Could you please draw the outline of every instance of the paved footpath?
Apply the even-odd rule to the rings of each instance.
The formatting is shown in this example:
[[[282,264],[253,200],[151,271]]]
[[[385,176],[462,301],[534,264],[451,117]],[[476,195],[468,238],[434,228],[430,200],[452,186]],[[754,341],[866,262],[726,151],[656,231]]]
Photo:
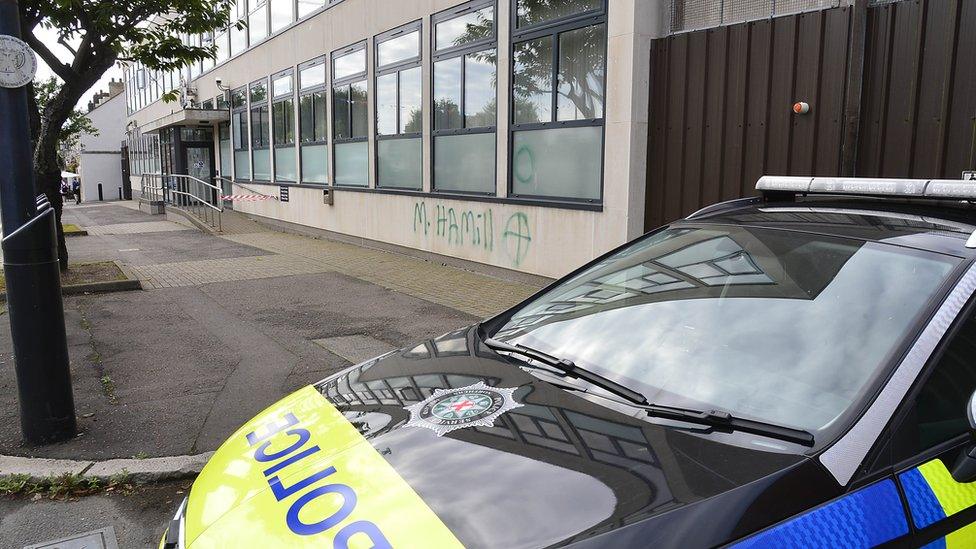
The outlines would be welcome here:
[[[239,425],[276,400],[343,367],[382,352],[456,329],[503,310],[537,291],[538,287],[373,249],[276,232],[239,215],[227,216],[222,237],[204,233],[174,219],[146,214],[125,203],[65,207],[64,221],[83,226],[91,235],[68,239],[71,262],[118,260],[141,279],[145,291],[65,297],[66,323],[80,436],[66,443],[39,448],[21,445],[7,316],[0,313],[0,454],[84,460],[198,454],[214,450]],[[71,502],[0,501],[0,547],[17,547],[103,526],[117,507],[122,518],[136,516],[149,530],[125,522],[116,528],[121,547],[138,547],[166,521],[169,505],[150,511],[131,501],[107,496]],[[34,505],[43,516],[94,517],[90,522],[50,519],[51,529],[30,522]],[[151,501],[176,499],[175,486],[168,492],[152,493]]]

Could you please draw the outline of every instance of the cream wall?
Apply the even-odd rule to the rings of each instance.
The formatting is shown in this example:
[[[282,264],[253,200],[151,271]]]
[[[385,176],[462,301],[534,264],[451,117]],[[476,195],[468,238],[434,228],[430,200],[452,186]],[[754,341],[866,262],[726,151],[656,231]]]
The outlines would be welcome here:
[[[234,205],[237,210],[356,236],[547,276],[560,276],[591,258],[642,233],[647,125],[647,97],[649,62],[649,36],[643,5],[657,0],[610,0],[608,15],[608,56],[604,166],[603,211],[598,212],[423,196],[413,196],[336,190],[334,206],[322,205],[322,190],[291,188],[291,202],[244,202]],[[220,94],[213,81],[218,76],[232,89],[360,41],[367,40],[370,112],[373,112],[373,36],[412,21],[423,19],[423,62],[425,111],[429,110],[431,92],[430,15],[462,3],[456,0],[348,0],[296,25],[194,80],[198,99],[205,100]],[[496,196],[508,196],[508,98],[510,63],[510,0],[497,0],[498,45],[499,49]],[[493,225],[493,248],[472,246],[466,235],[460,243],[455,235],[421,234],[413,229],[414,208],[422,201],[431,220],[441,207],[446,212],[490,215]],[[175,111],[179,105],[157,102],[132,115],[140,125]],[[424,192],[431,190],[430,141],[430,116],[424,116]],[[375,141],[370,139],[370,186],[375,175]],[[529,233],[505,233],[509,220]],[[369,133],[374,136],[374,120],[371,115]],[[505,246],[516,247],[513,254]],[[331,146],[329,164],[333,166]]]

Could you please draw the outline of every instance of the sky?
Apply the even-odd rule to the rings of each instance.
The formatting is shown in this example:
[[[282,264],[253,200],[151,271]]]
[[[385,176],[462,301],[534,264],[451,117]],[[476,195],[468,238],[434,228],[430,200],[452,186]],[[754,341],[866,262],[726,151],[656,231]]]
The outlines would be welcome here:
[[[122,70],[116,64],[104,74],[101,80],[97,83],[83,95],[76,108],[83,111],[87,109],[87,104],[94,94],[100,91],[107,91],[109,81],[113,78],[122,79]],[[35,34],[39,40],[45,44],[61,59],[67,62],[73,57],[71,53],[57,42],[57,32],[53,29],[36,28]],[[41,81],[55,75],[48,65],[38,56],[38,67],[35,81]]]

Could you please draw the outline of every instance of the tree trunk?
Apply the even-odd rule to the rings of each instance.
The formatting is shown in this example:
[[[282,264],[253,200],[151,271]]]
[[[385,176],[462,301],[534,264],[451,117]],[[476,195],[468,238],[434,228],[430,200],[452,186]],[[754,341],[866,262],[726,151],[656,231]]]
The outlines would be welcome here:
[[[62,272],[68,269],[68,254],[62,224],[63,199],[60,193],[61,167],[58,157],[58,147],[61,134],[61,130],[84,92],[91,88],[115,62],[117,55],[109,49],[99,50],[92,64],[76,78],[65,82],[57,93],[45,106],[43,113],[37,113],[36,103],[31,101],[33,112],[31,118],[40,122],[37,132],[33,164],[36,192],[45,194],[55,210],[58,242],[59,265]]]

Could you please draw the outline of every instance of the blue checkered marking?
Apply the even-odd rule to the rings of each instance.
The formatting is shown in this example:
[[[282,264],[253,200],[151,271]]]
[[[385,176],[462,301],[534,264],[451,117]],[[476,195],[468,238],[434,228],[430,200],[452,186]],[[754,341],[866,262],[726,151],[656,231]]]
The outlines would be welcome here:
[[[921,529],[946,518],[945,512],[928,483],[917,468],[902,473],[899,477],[907,499],[914,524],[917,528]]]
[[[836,547],[853,548],[868,548],[897,538],[909,532],[907,520],[894,481],[887,479],[844,496],[825,505],[802,514],[733,545],[736,549],[755,548],[832,548]]]

